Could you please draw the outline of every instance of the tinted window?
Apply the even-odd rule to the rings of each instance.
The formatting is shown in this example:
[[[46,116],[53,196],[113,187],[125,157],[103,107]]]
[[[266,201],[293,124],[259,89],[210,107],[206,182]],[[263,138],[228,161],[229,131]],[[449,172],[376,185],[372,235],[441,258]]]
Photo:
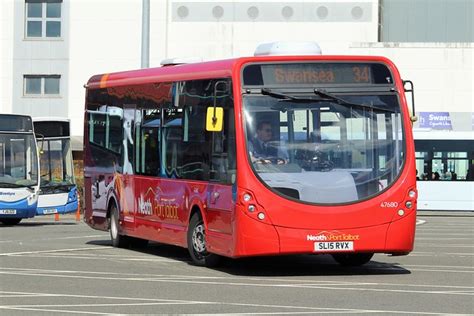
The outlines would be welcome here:
[[[421,181],[474,181],[474,149],[474,141],[466,140],[415,140],[416,157],[417,179]]]
[[[176,83],[173,89],[175,98],[173,102],[173,107],[165,110],[164,115],[163,135],[164,143],[163,147],[165,172],[168,177],[175,177],[193,180],[212,180],[227,183],[235,181],[235,148],[233,102],[230,89],[231,85],[229,80],[217,80],[199,80]],[[222,132],[215,133],[207,132],[205,128],[207,107],[211,107],[215,104],[220,107],[224,107],[224,128]],[[218,92],[214,93],[217,85]]]
[[[143,113],[141,125],[137,126],[136,141],[136,172],[141,174],[155,176],[160,175],[160,157],[159,153],[160,135],[161,109],[151,109],[149,110],[143,110],[142,113]]]
[[[34,122],[34,125],[35,133],[45,137],[57,137],[70,136],[69,126],[69,122],[53,121],[46,121],[42,122],[41,121],[37,122]]]
[[[89,138],[90,136],[89,142],[93,143],[102,147],[105,147],[106,125],[107,118],[105,114],[99,113],[91,113],[89,116]]]
[[[3,131],[12,131],[27,132],[31,132],[33,129],[31,118],[27,116],[5,115],[0,115],[0,129]]]

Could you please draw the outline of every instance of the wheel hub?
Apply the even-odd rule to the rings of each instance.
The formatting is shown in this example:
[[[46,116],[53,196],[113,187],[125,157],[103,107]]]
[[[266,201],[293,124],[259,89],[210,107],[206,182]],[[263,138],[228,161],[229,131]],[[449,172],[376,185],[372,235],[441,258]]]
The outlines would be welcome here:
[[[192,238],[193,246],[196,252],[200,253],[204,253],[206,250],[205,239],[204,232],[204,228],[202,224],[196,226],[193,232]]]
[[[111,234],[113,238],[117,238],[118,233],[118,229],[116,225],[115,216],[112,216],[111,221]]]

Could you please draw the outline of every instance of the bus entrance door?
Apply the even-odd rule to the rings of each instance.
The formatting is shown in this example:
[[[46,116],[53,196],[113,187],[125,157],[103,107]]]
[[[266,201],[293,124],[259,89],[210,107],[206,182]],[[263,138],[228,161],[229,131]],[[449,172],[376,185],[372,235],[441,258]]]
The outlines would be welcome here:
[[[135,130],[135,122],[140,120],[140,112],[135,109],[135,105],[131,104],[125,104],[123,107],[122,132],[121,147],[121,165],[122,173],[118,179],[121,184],[117,187],[120,189],[119,196],[121,208],[120,211],[120,218],[122,221],[122,228],[126,230],[133,231],[135,228],[135,214],[136,206],[135,187],[134,164],[133,153],[134,139],[133,134]]]
[[[232,220],[234,212],[234,205],[232,197],[232,186],[228,185],[210,183],[208,189],[206,215],[207,223],[207,231],[206,236],[208,240],[209,250],[216,253],[231,254],[232,238]]]

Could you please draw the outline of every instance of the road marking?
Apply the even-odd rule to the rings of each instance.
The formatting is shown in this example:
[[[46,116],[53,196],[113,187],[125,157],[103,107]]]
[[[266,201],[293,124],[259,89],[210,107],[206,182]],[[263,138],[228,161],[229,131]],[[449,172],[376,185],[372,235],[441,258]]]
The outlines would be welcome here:
[[[19,255],[32,254],[49,253],[64,252],[75,251],[94,250],[98,250],[114,248],[115,247],[109,246],[101,246],[99,247],[95,247],[75,248],[60,249],[50,250],[32,251],[22,252],[4,253],[0,253],[0,256],[6,256]]]
[[[472,242],[472,238],[468,237],[451,237],[445,238],[447,237],[433,237],[425,236],[423,237],[417,237],[416,240],[471,240]]]
[[[315,289],[336,290],[359,291],[385,292],[404,293],[431,294],[457,295],[468,296],[474,296],[474,293],[460,293],[445,291],[435,291],[431,290],[427,291],[422,290],[392,289],[367,288],[359,287],[340,287],[321,285],[314,286],[286,284],[271,284],[232,282],[220,282],[199,280],[155,279],[151,279],[147,277],[142,278],[134,277],[119,278],[115,277],[85,276],[71,275],[46,274],[36,273],[26,273],[10,271],[6,272],[0,271],[0,274],[47,277],[60,278],[85,279],[102,280],[125,281],[155,282],[170,283],[199,284],[211,285],[232,286],[255,287],[270,287],[293,288],[308,288]],[[448,270],[438,270],[444,272],[453,272]],[[474,272],[461,271],[464,273],[474,273]],[[438,272],[437,270],[433,271],[427,270],[431,272]]]
[[[439,257],[444,256],[474,256],[474,253],[446,253],[432,252],[428,252],[416,251],[411,253],[410,254],[410,255],[415,254],[422,254],[435,256]]]
[[[148,302],[144,305],[156,305],[152,302],[159,303],[172,302],[185,305],[194,304],[219,305],[246,307],[268,308],[277,309],[302,310],[308,310],[308,312],[294,311],[290,314],[311,313],[319,312],[317,313],[392,313],[418,315],[446,315],[446,313],[424,312],[403,311],[383,310],[336,308],[313,307],[307,306],[283,305],[257,304],[249,303],[218,302],[212,301],[171,300],[123,297],[92,296],[84,295],[62,294],[36,293],[26,293],[28,294],[38,294],[45,295],[52,297],[66,297],[87,298],[102,299],[125,300],[130,300],[139,301],[142,303],[120,304],[114,304],[113,306],[117,305],[128,306],[126,305],[134,306]],[[73,313],[77,311],[64,310],[44,309],[40,307],[58,306],[60,307],[77,306],[85,307],[97,305],[95,304],[86,304],[82,305],[17,305],[7,306],[9,305],[0,306],[0,309],[27,310],[43,311],[63,313]],[[261,314],[270,314],[270,312],[258,313],[233,313],[216,313],[211,315],[238,315]],[[98,314],[102,315],[111,313],[101,313],[80,311],[79,313],[90,314]],[[449,313],[449,315],[463,316],[469,314],[461,314]],[[278,312],[273,311],[271,314],[280,314],[282,312],[276,311]],[[9,292],[12,293],[25,293],[27,292]],[[31,308],[28,306],[34,306],[38,308]]]
[[[439,244],[423,243],[416,243],[417,246],[429,247],[441,248],[474,248],[474,245],[460,244],[447,244],[443,245]]]
[[[417,236],[439,236],[439,231],[432,231],[421,230],[417,231]],[[452,232],[443,232],[443,236],[469,236],[465,233],[461,233],[457,232],[456,233]],[[452,231],[451,229],[450,231]]]
[[[450,268],[467,269],[474,269],[474,266],[459,266],[441,265],[415,265],[412,264],[408,265],[404,265],[404,267],[425,267],[442,268]]]
[[[0,293],[0,298],[9,298],[22,297],[20,298],[27,297],[45,297],[48,295],[44,295],[28,294],[9,294],[1,295]]]
[[[208,276],[186,275],[153,274],[133,273],[102,272],[75,270],[56,270],[44,269],[22,268],[12,268],[0,267],[0,270],[13,271],[22,271],[42,273],[61,273],[77,275],[83,274],[86,275],[94,275],[127,276],[139,277],[154,280],[168,280],[185,279],[198,280],[202,279],[223,280],[247,280],[260,282],[262,281],[285,282],[307,285],[348,285],[352,286],[363,285],[385,286],[416,287],[441,288],[464,289],[474,289],[474,287],[427,284],[386,283],[362,282],[339,281],[329,280],[319,280],[315,282],[315,280],[292,279],[292,280],[276,278],[247,278],[223,276]],[[405,267],[451,268],[472,269],[474,267],[464,266],[440,266],[436,265],[432,266],[426,265],[409,265]]]
[[[91,238],[104,237],[108,235],[88,235],[86,236],[73,236],[56,238],[52,238],[30,239],[24,239],[8,240],[4,240],[0,241],[0,243],[8,243],[17,242],[42,241],[62,240],[78,239]]]
[[[93,260],[109,260],[113,259],[115,261],[141,261],[145,262],[166,263],[170,263],[177,264],[190,262],[190,260],[183,261],[182,259],[177,259],[173,260],[172,258],[163,258],[157,257],[156,259],[142,258],[144,259],[138,258],[125,258],[117,256],[113,257],[93,256],[66,255],[44,254],[30,254],[26,255],[20,254],[18,255],[9,255],[12,256],[16,256],[21,257],[23,256],[31,258],[53,258],[70,259]]]
[[[44,312],[66,313],[81,314],[105,315],[111,315],[111,313],[92,312],[82,311],[59,310],[48,309],[34,308],[17,308],[5,306],[0,306],[0,309],[11,310],[35,311]],[[125,315],[123,314],[119,314],[113,313],[113,315]]]

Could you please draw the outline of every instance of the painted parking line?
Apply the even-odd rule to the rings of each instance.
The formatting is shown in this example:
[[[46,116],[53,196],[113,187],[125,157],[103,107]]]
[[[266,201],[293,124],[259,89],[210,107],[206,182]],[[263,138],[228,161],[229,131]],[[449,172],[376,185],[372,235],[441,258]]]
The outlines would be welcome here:
[[[465,286],[447,285],[425,284],[390,283],[372,282],[359,282],[345,281],[323,280],[294,279],[274,278],[244,277],[220,276],[178,275],[162,274],[127,273],[123,273],[104,271],[63,270],[40,269],[30,268],[10,268],[0,267],[0,270],[13,271],[20,271],[44,273],[65,273],[75,275],[99,275],[122,276],[127,276],[140,277],[152,279],[171,280],[179,279],[204,280],[243,280],[259,282],[269,281],[274,282],[283,282],[307,285],[348,285],[352,286],[357,285],[370,285],[374,286],[378,285],[382,286],[415,287],[440,288],[463,289],[474,289],[472,286],[467,287]],[[451,268],[461,268],[474,270],[474,267],[466,266],[449,266],[437,265],[433,266],[427,265],[410,265],[407,267]]]
[[[97,314],[104,315],[109,313],[88,312],[83,310],[77,311],[73,311],[69,309],[52,309],[44,307],[63,307],[67,308],[72,307],[118,306],[116,305],[125,306],[150,305],[148,306],[177,304],[188,305],[192,304],[199,305],[208,305],[229,307],[233,306],[272,309],[272,312],[228,313],[216,313],[211,315],[240,315],[271,314],[287,314],[332,313],[330,314],[338,313],[349,314],[356,313],[360,314],[377,313],[389,313],[419,315],[446,315],[446,313],[405,311],[401,310],[361,309],[338,308],[288,305],[261,304],[249,303],[242,303],[218,301],[173,300],[152,298],[154,299],[123,297],[97,296],[66,294],[36,293],[15,292],[8,293],[47,295],[50,297],[61,298],[71,297],[84,299],[85,298],[116,300],[121,301],[136,301],[133,303],[102,304],[86,304],[62,305],[56,304],[52,305],[48,304],[43,305],[39,304],[33,305],[1,305],[0,309],[11,310],[24,310],[48,312],[66,313]],[[449,313],[449,315],[461,316],[466,314]],[[290,312],[282,312],[281,309],[288,310]],[[206,313],[207,316],[212,314]]]
[[[112,277],[101,276],[73,275],[68,275],[53,273],[42,273],[15,271],[10,270],[8,271],[0,271],[0,274],[16,275],[29,277],[33,276],[47,278],[58,278],[81,279],[104,280],[118,282],[124,281],[128,282],[132,281],[137,282],[152,282],[196,285],[209,285],[249,287],[293,288],[304,289],[320,289],[325,290],[356,291],[381,292],[406,293],[436,295],[440,294],[445,295],[474,296],[474,293],[453,291],[437,290],[416,290],[403,288],[401,289],[392,289],[360,286],[356,283],[349,286],[314,285],[302,285],[274,283],[264,284],[257,282],[249,283],[247,278],[242,280],[246,282],[228,282],[204,280],[161,279],[163,278],[153,279],[149,277],[124,277],[120,278],[116,276]],[[453,272],[449,270],[440,270],[418,269],[431,272]],[[456,271],[462,273],[474,274],[474,271]]]
[[[0,256],[8,256],[21,255],[36,254],[45,253],[66,252],[78,251],[93,250],[97,250],[110,249],[115,247],[109,246],[101,246],[99,247],[90,247],[76,248],[56,249],[48,250],[32,251],[20,252],[4,253],[0,253]]]
[[[12,256],[34,258],[56,258],[65,259],[88,260],[106,260],[108,261],[112,259],[115,261],[138,261],[145,262],[162,263],[185,264],[192,261],[191,259],[187,260],[183,260],[182,258],[177,259],[160,257],[154,258],[131,258],[123,257],[115,256],[117,257],[103,256],[97,256],[87,255],[83,256],[77,255],[68,255],[46,254],[27,254],[29,255],[21,254],[16,255],[9,255]]]
[[[14,243],[35,242],[48,241],[63,240],[84,239],[103,237],[109,236],[107,235],[87,235],[85,236],[77,236],[59,237],[55,238],[51,237],[49,238],[29,239],[25,239],[5,240],[1,240],[0,243]]]

